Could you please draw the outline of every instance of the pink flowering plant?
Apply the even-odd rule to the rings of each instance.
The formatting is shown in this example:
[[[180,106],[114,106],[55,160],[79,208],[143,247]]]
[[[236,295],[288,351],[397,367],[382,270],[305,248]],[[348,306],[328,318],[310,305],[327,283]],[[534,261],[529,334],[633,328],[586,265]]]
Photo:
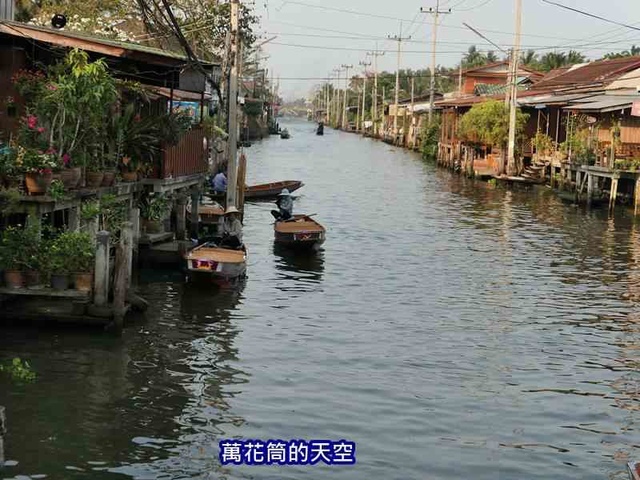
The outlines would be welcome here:
[[[40,151],[32,149],[26,150],[21,147],[18,150],[18,161],[21,170],[26,173],[49,174],[59,169],[60,167],[55,153]]]

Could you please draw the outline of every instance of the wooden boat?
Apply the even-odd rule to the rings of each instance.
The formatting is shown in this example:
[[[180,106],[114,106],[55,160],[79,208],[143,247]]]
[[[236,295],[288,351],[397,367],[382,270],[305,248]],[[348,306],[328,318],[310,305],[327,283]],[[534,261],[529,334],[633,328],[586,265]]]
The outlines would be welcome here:
[[[637,462],[628,462],[627,467],[628,472],[630,480],[640,480],[640,464]]]
[[[196,277],[202,277],[219,284],[232,284],[245,277],[246,273],[247,252],[245,246],[240,249],[234,249],[218,246],[217,244],[210,242],[197,247],[189,252],[185,257],[186,265],[189,279],[193,280]]]
[[[325,242],[326,236],[326,231],[324,227],[310,216],[306,215],[294,215],[292,219],[285,221],[278,221],[274,223],[275,243],[292,248],[316,250]]]
[[[283,129],[280,134],[282,140],[283,139],[288,139],[290,138],[290,134],[288,130],[287,129]]]
[[[271,199],[277,197],[282,190],[286,188],[291,193],[305,185],[300,181],[289,180],[287,181],[282,181],[245,187],[245,199]]]

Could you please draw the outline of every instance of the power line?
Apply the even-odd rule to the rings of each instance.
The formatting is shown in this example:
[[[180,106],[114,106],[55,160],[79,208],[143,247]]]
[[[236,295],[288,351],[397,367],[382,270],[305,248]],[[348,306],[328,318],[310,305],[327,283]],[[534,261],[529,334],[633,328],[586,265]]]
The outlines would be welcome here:
[[[481,3],[471,7],[464,9],[457,9],[458,12],[463,12],[470,11],[483,7],[493,1],[494,0],[486,0]]]
[[[636,27],[632,25],[626,24],[605,18],[598,15],[594,14],[561,4],[550,0],[541,0],[545,3],[557,6],[565,9],[571,11],[593,18],[598,19],[602,21],[620,26],[630,29],[640,31],[640,28]]]

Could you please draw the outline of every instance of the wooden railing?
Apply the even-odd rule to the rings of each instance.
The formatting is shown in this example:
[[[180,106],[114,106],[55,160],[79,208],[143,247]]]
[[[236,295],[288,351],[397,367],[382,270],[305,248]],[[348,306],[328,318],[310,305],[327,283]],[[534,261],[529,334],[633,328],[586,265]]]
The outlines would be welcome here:
[[[182,137],[178,144],[164,149],[162,155],[160,178],[165,179],[192,175],[207,172],[207,150],[205,147],[205,134],[203,129],[199,127],[194,127]]]

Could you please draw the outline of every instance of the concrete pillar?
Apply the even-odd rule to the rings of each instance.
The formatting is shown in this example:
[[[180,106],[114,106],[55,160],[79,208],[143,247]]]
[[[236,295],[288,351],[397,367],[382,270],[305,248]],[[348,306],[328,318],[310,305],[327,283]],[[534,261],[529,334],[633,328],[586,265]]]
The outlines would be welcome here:
[[[179,197],[176,202],[175,206],[176,216],[176,236],[177,240],[185,240],[186,226],[186,204],[187,202],[185,197]]]
[[[199,206],[200,192],[192,192],[191,197],[191,219],[190,217],[191,225],[191,229],[190,234],[191,238],[198,239],[199,235]]]
[[[94,218],[87,222],[87,231],[92,239],[95,245],[97,237],[99,225],[99,222],[97,217]]]
[[[27,227],[32,228],[32,227],[36,229],[39,235],[41,234],[42,226],[42,220],[40,212],[37,205],[30,207],[27,216],[26,223]]]
[[[610,199],[609,206],[609,211],[612,212],[614,211],[616,198],[617,198],[618,184],[618,178],[612,178],[611,181]]]
[[[122,236],[121,241],[125,248],[125,256],[127,279],[127,284],[126,282],[127,289],[131,284],[132,275],[133,259],[133,227],[132,222],[124,222],[122,228],[121,236]]]
[[[94,277],[94,304],[97,306],[104,306],[107,304],[109,292],[109,252],[110,254],[109,238],[110,234],[106,231],[101,231],[97,233],[96,244],[95,270]]]
[[[78,231],[80,228],[80,211],[79,207],[73,207],[69,209],[68,222],[68,229],[71,231]]]
[[[594,177],[591,173],[587,173],[587,205],[591,205],[593,196],[594,188]]]
[[[130,220],[132,224],[133,246],[134,250],[137,247],[140,237],[140,209],[136,207],[130,210]]]
[[[582,172],[579,170],[577,170],[576,173],[576,189],[579,190],[580,190],[582,183]]]

